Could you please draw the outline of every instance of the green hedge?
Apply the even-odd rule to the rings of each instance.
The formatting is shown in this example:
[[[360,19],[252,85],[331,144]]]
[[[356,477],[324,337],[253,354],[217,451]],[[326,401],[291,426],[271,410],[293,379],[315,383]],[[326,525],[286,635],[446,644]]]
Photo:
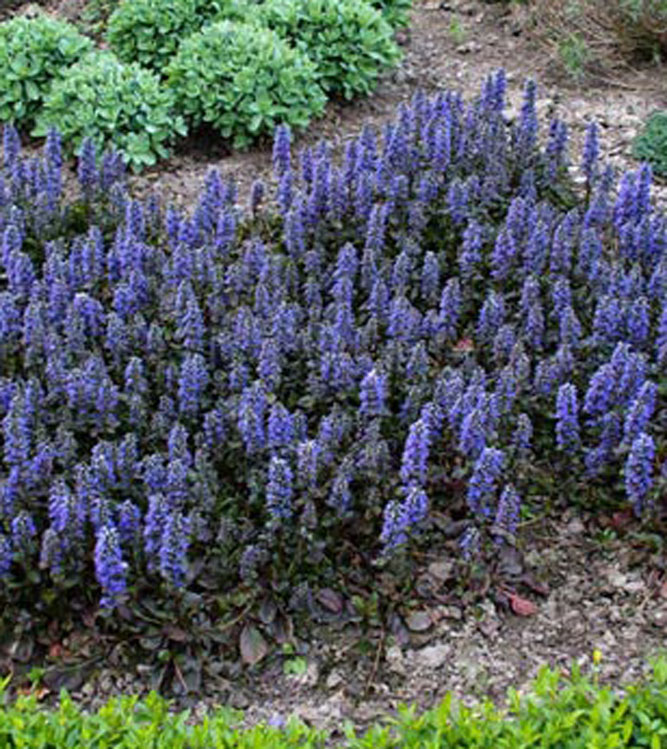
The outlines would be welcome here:
[[[667,660],[663,657],[654,663],[650,675],[640,683],[626,687],[623,695],[598,686],[596,676],[587,677],[575,666],[568,677],[544,666],[531,691],[524,697],[510,689],[508,710],[499,710],[489,701],[469,709],[447,696],[439,706],[418,716],[414,708],[401,707],[398,716],[358,736],[350,724],[346,725],[347,749],[514,749],[536,747],[543,749],[617,749],[621,747],[646,747],[656,749],[667,747]],[[164,749],[268,748],[298,747],[314,749],[334,745],[332,737],[290,719],[283,728],[261,725],[245,731],[237,727],[240,715],[224,708],[195,723],[188,712],[169,713],[168,703],[153,692],[144,701],[133,697],[113,698],[95,714],[83,713],[63,691],[57,711],[41,708],[34,695],[20,697],[11,705],[5,692],[9,679],[0,684],[0,731],[0,747],[40,749],[63,749],[70,746],[91,749]]]

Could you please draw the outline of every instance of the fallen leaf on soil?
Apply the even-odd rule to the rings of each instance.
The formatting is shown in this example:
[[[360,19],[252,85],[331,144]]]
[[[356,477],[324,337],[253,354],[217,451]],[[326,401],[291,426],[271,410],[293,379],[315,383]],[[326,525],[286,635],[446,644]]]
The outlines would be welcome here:
[[[531,616],[537,614],[537,608],[535,604],[528,600],[523,598],[512,592],[509,595],[510,605],[514,613],[520,616]]]
[[[240,649],[243,662],[249,665],[254,665],[264,658],[268,651],[268,646],[260,631],[254,626],[250,625],[246,625],[241,633],[240,640]]]
[[[431,627],[433,622],[429,612],[415,612],[408,617],[406,621],[407,627],[414,632],[422,632],[427,630]]]
[[[341,596],[330,588],[325,588],[320,590],[319,590],[316,596],[318,602],[329,611],[335,614],[340,614],[343,609],[343,600]]]
[[[615,512],[612,516],[611,521],[611,526],[618,531],[623,531],[633,522],[634,514],[632,509],[630,508],[624,510]]]
[[[667,599],[667,578],[662,584],[660,588],[659,593],[660,597]]]
[[[67,657],[70,653],[61,643],[57,642],[52,644],[49,648],[49,657],[58,659],[56,658]]]
[[[259,611],[259,617],[263,623],[267,625],[273,622],[278,612],[275,602],[271,598],[267,598],[262,601]]]
[[[168,625],[163,629],[164,633],[171,641],[178,642],[185,642],[188,638],[188,633],[181,628],[174,625]]]
[[[38,701],[41,700],[50,693],[49,689],[45,687],[39,687],[35,688],[31,687],[26,687],[17,689],[17,694],[21,696],[29,696],[34,695]]]
[[[400,616],[393,612],[390,617],[389,624],[390,631],[400,645],[407,645],[410,641],[410,635],[408,630]]]

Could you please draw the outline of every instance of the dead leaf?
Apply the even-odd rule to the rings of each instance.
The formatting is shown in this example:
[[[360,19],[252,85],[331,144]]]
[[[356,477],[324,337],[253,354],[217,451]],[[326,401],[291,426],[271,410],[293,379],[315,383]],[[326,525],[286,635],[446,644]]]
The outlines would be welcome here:
[[[69,656],[70,652],[59,642],[55,642],[50,645],[49,650],[49,657],[56,659]]]
[[[611,526],[618,531],[625,531],[634,519],[634,514],[632,508],[627,508],[624,510],[615,512],[612,516],[611,521]]]
[[[538,610],[534,603],[521,597],[513,592],[509,594],[510,605],[513,612],[519,616],[525,617],[535,615]]]
[[[269,626],[269,633],[279,645],[290,643],[293,643],[294,637],[293,624],[292,619],[280,613],[273,622]]]
[[[409,632],[400,616],[396,613],[392,613],[389,620],[390,633],[395,637],[398,644],[401,645],[406,645],[410,643],[410,636]]]
[[[263,623],[267,625],[272,623],[275,619],[278,612],[277,606],[272,598],[265,598],[260,605],[259,613],[259,617]]]
[[[169,640],[176,642],[183,642],[187,641],[188,637],[188,633],[181,628],[170,624],[164,627],[163,633],[167,636]]]
[[[325,608],[329,611],[335,614],[340,614],[343,609],[343,600],[341,596],[330,588],[326,588],[319,590],[316,596],[316,600]]]
[[[414,632],[423,632],[427,630],[432,626],[433,622],[431,615],[425,611],[419,611],[411,614],[407,617],[406,622],[408,628]]]
[[[258,628],[252,625],[246,625],[241,633],[240,640],[240,649],[243,662],[249,665],[254,665],[264,658],[268,651],[268,645]]]
[[[41,700],[52,692],[47,687],[23,687],[17,689],[17,694],[21,696],[26,696],[26,697],[34,695],[39,702]]]

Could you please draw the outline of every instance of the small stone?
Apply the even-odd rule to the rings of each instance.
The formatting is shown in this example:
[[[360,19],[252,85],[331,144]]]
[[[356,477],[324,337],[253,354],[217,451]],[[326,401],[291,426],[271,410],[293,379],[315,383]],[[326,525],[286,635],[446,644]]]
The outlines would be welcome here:
[[[460,45],[456,48],[456,52],[461,55],[473,54],[479,52],[480,48],[476,42],[470,41]]]
[[[405,675],[405,657],[403,652],[399,646],[394,645],[388,648],[385,655],[385,660],[389,670],[400,675]]]
[[[429,574],[438,581],[443,582],[447,580],[451,577],[454,567],[454,561],[443,561],[441,562],[434,562],[429,565],[428,570]]]
[[[104,674],[100,679],[98,685],[98,689],[100,693],[106,694],[110,694],[114,689],[114,685],[113,680],[110,674]]]
[[[423,648],[415,653],[415,660],[418,666],[426,670],[434,670],[441,667],[450,657],[450,649],[448,645],[434,645]]]
[[[344,676],[339,672],[341,671],[333,670],[329,675],[326,680],[326,688],[333,690],[339,687],[345,680]]]
[[[89,682],[86,682],[81,689],[81,693],[84,700],[85,699],[90,698],[95,693],[95,689],[93,684]]]
[[[418,611],[410,615],[406,620],[406,624],[409,629],[414,632],[423,632],[427,630],[432,626],[433,622],[431,615],[425,611]]]
[[[568,533],[573,535],[577,535],[581,534],[585,532],[585,527],[580,518],[574,517],[567,525],[566,529]]]
[[[627,577],[622,573],[618,570],[614,569],[610,569],[607,574],[608,581],[613,587],[621,589],[625,589],[627,584]]]
[[[251,702],[247,694],[241,690],[234,690],[229,697],[229,703],[232,708],[239,709],[244,709],[248,707],[251,703]]]
[[[437,608],[435,612],[439,619],[450,619],[460,621],[463,619],[463,613],[460,607],[453,605],[444,605]]]

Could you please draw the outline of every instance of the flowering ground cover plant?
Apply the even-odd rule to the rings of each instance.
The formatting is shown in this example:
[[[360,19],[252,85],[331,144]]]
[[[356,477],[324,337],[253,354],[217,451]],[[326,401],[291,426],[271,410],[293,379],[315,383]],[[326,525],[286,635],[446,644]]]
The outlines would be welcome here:
[[[598,163],[597,130],[590,126],[583,159],[587,189],[579,199],[566,187],[567,132],[559,121],[550,123],[543,148],[539,147],[534,82],[527,82],[520,118],[510,126],[504,121],[505,79],[502,71],[489,78],[479,96],[467,105],[459,94],[416,95],[380,136],[367,127],[336,161],[325,142],[294,157],[287,127],[278,127],[274,146],[275,192],[256,182],[245,214],[233,188],[212,171],[192,214],[130,199],[123,191],[118,159],[108,154],[99,162],[89,141],[78,165],[83,198],[69,205],[63,194],[59,136],[51,131],[42,160],[22,157],[14,130],[4,130],[0,265],[0,406],[2,458],[0,492],[0,594],[5,602],[45,610],[63,589],[94,606],[127,616],[127,604],[156,589],[191,604],[203,590],[214,590],[220,607],[248,588],[284,593],[311,575],[334,581],[353,551],[364,562],[389,556],[430,524],[431,515],[463,504],[474,523],[460,540],[467,555],[481,542],[515,533],[521,509],[558,495],[593,505],[600,498],[630,502],[638,516],[649,511],[660,483],[664,456],[662,367],[667,353],[666,218],[651,206],[649,167],[624,175],[617,187],[613,174]]]

